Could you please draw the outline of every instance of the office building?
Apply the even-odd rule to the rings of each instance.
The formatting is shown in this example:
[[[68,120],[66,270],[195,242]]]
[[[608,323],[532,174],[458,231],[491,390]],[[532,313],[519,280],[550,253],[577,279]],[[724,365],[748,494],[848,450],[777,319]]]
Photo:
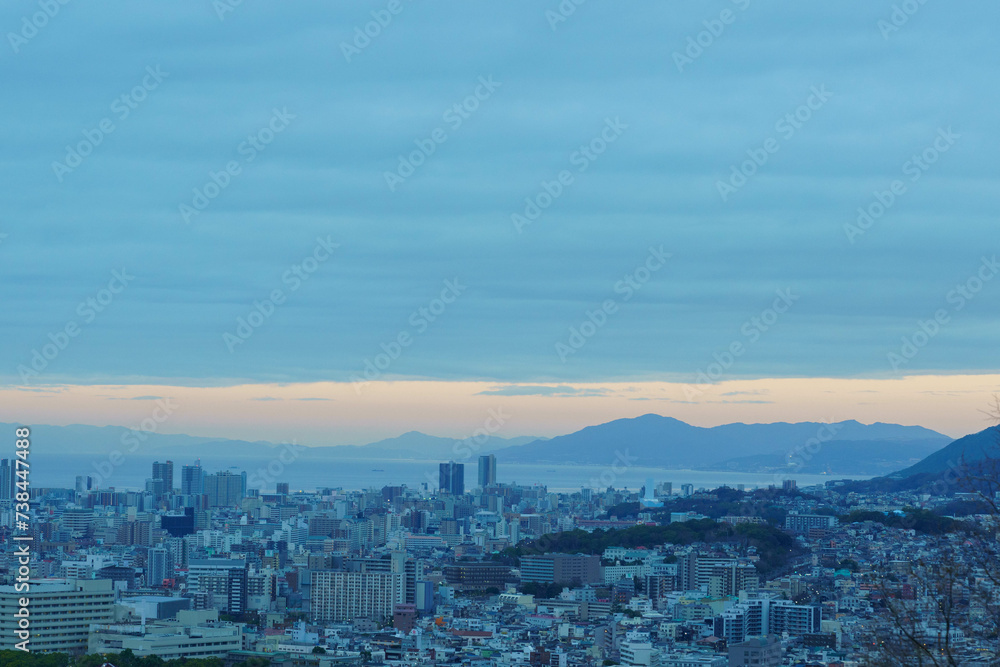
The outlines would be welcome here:
[[[492,454],[480,456],[478,464],[478,484],[480,488],[485,488],[496,484],[496,457]]]
[[[603,583],[603,576],[600,563],[600,555],[560,554],[524,555],[520,561],[521,578],[522,582],[555,583],[581,585]]]
[[[118,604],[127,610],[132,619],[163,620],[176,618],[178,612],[191,609],[192,599],[185,597],[173,597],[161,595],[139,595],[123,598]]]
[[[182,514],[165,514],[160,517],[161,528],[173,537],[178,538],[195,533],[195,509],[191,507],[186,507]]]
[[[247,479],[246,473],[237,474],[227,471],[204,476],[204,492],[208,499],[208,507],[231,507],[239,504],[245,495]]]
[[[128,649],[137,657],[155,656],[167,661],[171,660],[219,657],[224,657],[231,651],[240,651],[243,641],[241,626],[233,624],[218,625],[218,614],[217,610],[192,611],[177,611],[177,620],[157,621],[138,624],[107,624],[95,626],[89,640],[89,653],[121,652]]]
[[[439,490],[458,496],[463,495],[465,491],[464,482],[464,464],[452,462],[439,464]]]
[[[108,623],[113,620],[115,595],[113,589],[113,582],[109,580],[52,579],[30,581],[30,649],[32,653],[44,653],[59,652],[71,654],[80,654],[86,652],[90,624],[96,623]],[[18,622],[15,614],[19,608],[19,599],[25,597],[25,593],[16,591],[14,586],[0,586],[0,650],[12,650],[19,640],[15,632]]]
[[[166,486],[166,482],[161,479],[149,478],[145,480],[145,492],[153,498],[158,499],[165,495],[168,491]]]
[[[515,580],[512,574],[510,566],[497,563],[468,561],[442,567],[442,572],[448,584],[459,588],[473,590],[484,590],[488,588],[496,588],[503,590],[507,584]]]
[[[154,480],[162,480],[164,489],[164,492],[172,492],[174,482],[173,461],[166,461],[164,462],[154,462],[152,465],[152,471],[151,478]]]
[[[15,476],[15,465],[11,459],[2,459],[0,462],[0,500],[13,500],[16,487]]]
[[[204,493],[204,472],[199,464],[182,467],[181,490],[182,495],[200,495]]]

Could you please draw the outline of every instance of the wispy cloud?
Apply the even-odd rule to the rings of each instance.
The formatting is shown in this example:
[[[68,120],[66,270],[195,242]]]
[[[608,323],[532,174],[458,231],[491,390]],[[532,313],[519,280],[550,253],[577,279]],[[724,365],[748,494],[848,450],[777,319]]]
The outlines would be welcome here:
[[[537,385],[509,385],[480,392],[478,395],[517,396],[583,397],[592,396],[607,396],[612,394],[612,390],[597,388],[577,388],[566,385],[553,386]]]

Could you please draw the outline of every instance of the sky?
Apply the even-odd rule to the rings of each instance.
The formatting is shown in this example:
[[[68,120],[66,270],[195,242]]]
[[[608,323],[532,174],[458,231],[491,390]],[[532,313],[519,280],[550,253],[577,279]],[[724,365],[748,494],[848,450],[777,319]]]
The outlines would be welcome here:
[[[995,248],[998,164],[996,5],[844,0],[838,3],[521,1],[488,4],[414,0],[265,5],[235,2],[52,4],[18,1],[0,6],[0,142],[4,203],[0,218],[0,422],[129,424],[141,419],[151,397],[173,397],[191,408],[161,426],[164,431],[354,444],[417,429],[459,437],[503,401],[525,417],[504,427],[507,435],[554,435],[609,419],[656,412],[707,425],[741,421],[854,419],[916,423],[956,436],[979,429],[1000,371],[1000,281]]]

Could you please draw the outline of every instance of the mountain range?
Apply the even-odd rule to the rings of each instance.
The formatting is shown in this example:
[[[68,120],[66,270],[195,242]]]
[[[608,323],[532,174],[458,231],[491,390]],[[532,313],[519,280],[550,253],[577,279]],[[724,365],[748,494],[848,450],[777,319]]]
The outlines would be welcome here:
[[[496,453],[499,461],[515,463],[553,463],[608,464],[615,459],[616,451],[627,451],[636,466],[757,472],[793,471],[798,472],[867,475],[885,474],[913,464],[948,444],[951,438],[923,427],[878,423],[868,425],[852,420],[828,424],[815,422],[756,424],[738,423],[706,428],[691,425],[673,418],[649,414],[637,418],[616,420],[545,441],[508,447]]]
[[[525,436],[512,438],[492,436],[476,442],[434,436],[414,431],[363,445],[303,447],[301,457],[317,460],[359,459],[466,460],[472,455],[494,453],[501,463],[566,464],[611,464],[619,452],[627,453],[635,466],[677,469],[723,470],[734,472],[788,472],[875,476],[917,466],[953,441],[950,437],[922,427],[880,423],[866,425],[852,420],[829,424],[814,422],[757,424],[736,423],[708,428],[694,426],[670,417],[650,414],[634,418],[616,420],[550,439]],[[143,454],[149,458],[262,457],[272,456],[280,445],[264,441],[249,441],[143,432],[116,426],[38,426],[33,427],[33,452],[44,455],[77,454],[102,454],[140,439]],[[14,424],[0,424],[12,432]]]
[[[264,441],[249,441],[140,431],[118,426],[69,425],[65,426],[36,425],[32,427],[32,453],[44,455],[71,454],[106,454],[115,448],[128,447],[138,440],[143,453],[151,458],[160,457],[190,458],[209,457],[270,457],[283,445]],[[307,458],[448,460],[460,457],[468,450],[477,454],[493,452],[501,448],[540,440],[532,436],[505,438],[490,436],[475,442],[434,436],[412,431],[399,436],[363,445],[319,446],[303,447],[300,455]],[[0,427],[12,433],[17,425],[0,423]]]

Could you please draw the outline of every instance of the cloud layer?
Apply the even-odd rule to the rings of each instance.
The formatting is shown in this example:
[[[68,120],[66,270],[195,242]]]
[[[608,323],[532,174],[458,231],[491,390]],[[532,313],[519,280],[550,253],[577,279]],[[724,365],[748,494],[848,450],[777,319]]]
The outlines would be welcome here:
[[[195,384],[416,379],[541,383],[805,377],[899,377],[904,373],[980,372],[1000,368],[1000,281],[981,273],[995,253],[998,162],[995,26],[1000,8],[925,3],[911,16],[893,17],[893,3],[852,1],[778,8],[761,2],[665,3],[584,3],[564,17],[555,1],[480,5],[404,2],[386,19],[389,2],[355,2],[350,7],[242,4],[220,14],[211,2],[148,6],[111,0],[98,6],[67,4],[32,33],[36,3],[6,3],[0,11],[4,34],[0,177],[7,195],[0,223],[0,373],[8,384],[74,382]],[[662,247],[671,258],[650,271],[650,250]]]

